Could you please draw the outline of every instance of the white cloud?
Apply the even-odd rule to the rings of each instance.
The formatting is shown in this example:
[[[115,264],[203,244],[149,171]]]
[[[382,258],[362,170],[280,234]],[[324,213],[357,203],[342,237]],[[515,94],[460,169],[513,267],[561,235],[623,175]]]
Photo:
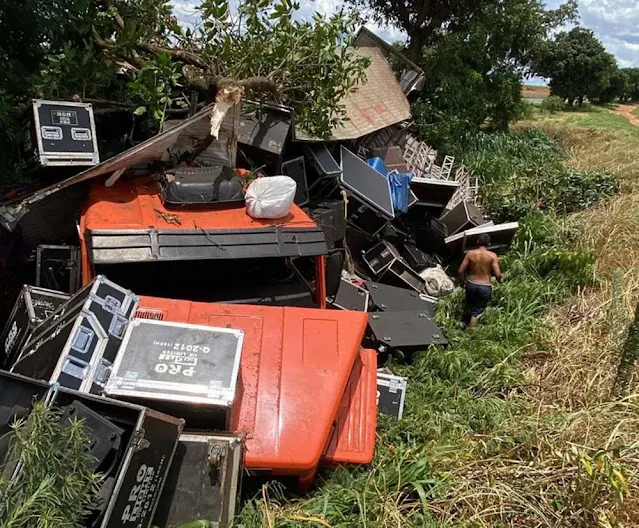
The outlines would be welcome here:
[[[592,29],[610,53],[614,54],[622,67],[634,66],[639,67],[639,0],[579,0],[579,12],[582,25]],[[345,4],[341,0],[300,0],[301,7],[299,13],[300,17],[309,17],[316,11],[327,15],[336,11]],[[198,4],[198,0],[173,0],[175,15],[182,21],[192,24],[197,20],[195,9]],[[396,28],[367,22],[366,27],[373,31],[388,42],[393,42],[399,40],[406,40],[406,34]],[[546,3],[549,8],[556,8],[564,0],[548,0]]]

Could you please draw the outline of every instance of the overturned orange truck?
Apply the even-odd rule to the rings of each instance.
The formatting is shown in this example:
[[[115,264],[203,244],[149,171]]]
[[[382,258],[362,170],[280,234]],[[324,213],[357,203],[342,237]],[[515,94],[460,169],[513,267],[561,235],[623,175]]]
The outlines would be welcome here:
[[[84,284],[100,273],[141,295],[138,317],[243,330],[245,334],[241,359],[238,396],[232,409],[231,430],[247,432],[245,466],[251,473],[298,477],[302,489],[312,482],[319,464],[370,463],[374,450],[376,418],[376,352],[360,348],[368,320],[365,313],[326,309],[325,257],[327,249],[322,230],[295,204],[286,218],[266,221],[249,218],[244,207],[165,208],[152,178],[136,178],[108,187],[98,181],[92,184],[79,226]]]

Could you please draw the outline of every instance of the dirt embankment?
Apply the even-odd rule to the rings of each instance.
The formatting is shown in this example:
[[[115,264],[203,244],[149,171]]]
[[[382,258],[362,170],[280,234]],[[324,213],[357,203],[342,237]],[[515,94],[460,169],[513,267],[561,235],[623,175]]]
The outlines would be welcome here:
[[[617,114],[626,117],[632,125],[639,127],[639,117],[638,117],[632,113],[635,109],[639,108],[639,105],[619,105],[613,112]]]

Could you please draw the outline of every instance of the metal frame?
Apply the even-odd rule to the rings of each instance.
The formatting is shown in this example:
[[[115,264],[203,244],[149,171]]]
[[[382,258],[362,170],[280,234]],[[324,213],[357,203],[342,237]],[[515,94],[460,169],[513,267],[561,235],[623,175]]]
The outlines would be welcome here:
[[[90,166],[98,165],[100,163],[94,115],[92,104],[86,103],[35,99],[31,102],[34,113],[34,122],[36,130],[36,138],[38,149],[38,157],[39,161],[42,166],[71,166],[75,165]],[[90,120],[91,127],[92,141],[94,150],[91,154],[85,153],[59,153],[55,152],[51,153],[45,150],[40,132],[41,128],[38,109],[45,104],[47,105],[70,106],[84,109],[88,111]]]
[[[320,227],[308,228],[296,228],[276,226],[258,229],[216,230],[191,229],[169,230],[87,230],[85,236],[92,265],[134,262],[147,262],[191,260],[315,256],[327,254],[328,250],[323,232]]]
[[[154,400],[161,399],[171,401],[201,404],[218,405],[223,407],[230,408],[235,397],[244,337],[244,331],[230,328],[223,328],[201,325],[135,318],[128,326],[120,348],[120,351],[112,367],[112,374],[106,387],[105,391],[108,396],[131,397]],[[218,403],[212,398],[196,396],[187,396],[165,395],[161,398],[159,392],[146,392],[142,390],[124,390],[119,387],[116,380],[120,368],[125,357],[126,350],[133,332],[138,326],[160,326],[219,333],[226,333],[235,335],[237,339],[236,353],[231,376],[231,386],[227,389],[220,390],[220,392],[230,392],[234,394],[232,399],[221,397],[217,399]],[[149,380],[136,386],[140,387],[158,385],[158,389],[164,388],[159,384],[166,383],[165,389],[182,388],[187,384],[175,384],[179,387],[175,387],[169,382],[156,382]]]

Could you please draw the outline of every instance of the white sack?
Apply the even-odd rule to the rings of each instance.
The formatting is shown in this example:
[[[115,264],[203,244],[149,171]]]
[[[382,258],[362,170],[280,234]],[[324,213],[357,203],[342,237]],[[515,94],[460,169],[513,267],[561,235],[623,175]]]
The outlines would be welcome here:
[[[428,268],[424,270],[419,274],[422,279],[426,281],[426,290],[427,294],[433,297],[440,297],[452,293],[454,289],[454,284],[443,268],[439,265],[433,268]]]
[[[258,219],[273,219],[282,218],[288,215],[292,206],[296,192],[296,182],[291,178],[287,176],[274,176],[272,177],[262,177],[255,180],[248,187],[245,198],[248,216]]]

